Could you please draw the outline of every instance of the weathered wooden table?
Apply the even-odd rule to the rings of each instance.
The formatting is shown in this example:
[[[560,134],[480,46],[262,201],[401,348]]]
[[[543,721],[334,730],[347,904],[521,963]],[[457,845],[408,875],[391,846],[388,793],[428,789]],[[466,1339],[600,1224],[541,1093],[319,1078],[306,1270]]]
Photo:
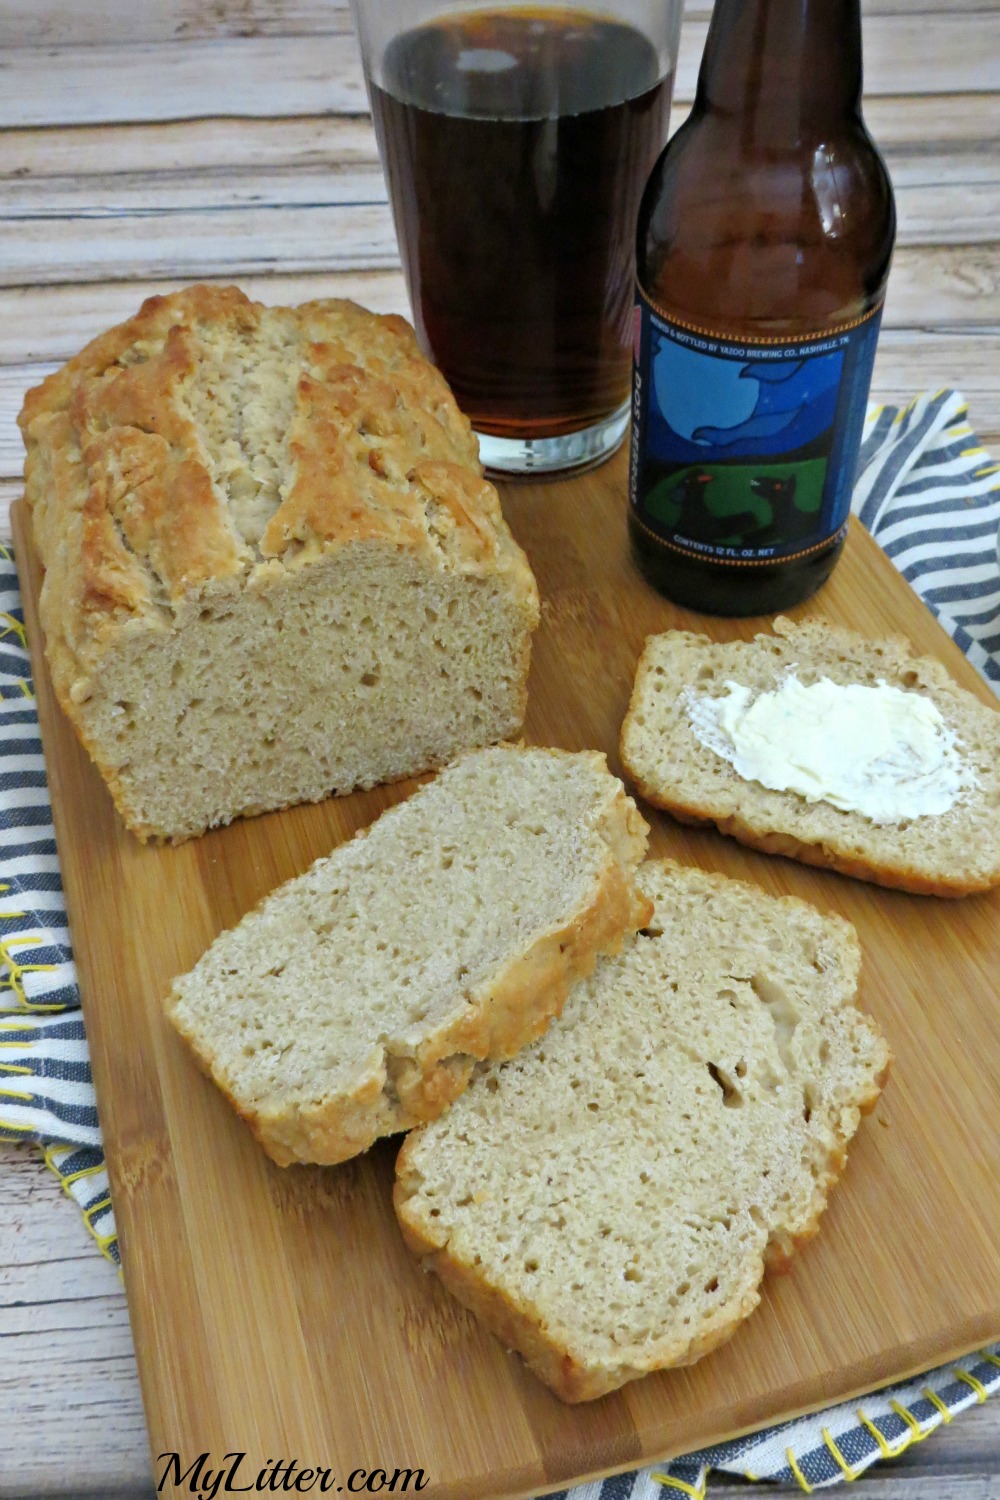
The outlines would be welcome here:
[[[14,421],[24,391],[101,329],[134,311],[144,295],[195,279],[235,280],[265,302],[292,302],[319,295],[350,295],[380,310],[407,310],[395,244],[344,0],[0,0],[0,446],[0,535],[6,534],[6,507],[20,493],[21,447]],[[893,171],[901,230],[874,382],[876,396],[887,401],[921,389],[956,385],[969,399],[971,420],[986,444],[1000,451],[1000,0],[866,0],[867,117]],[[0,1497],[144,1497],[154,1493],[124,1296],[113,1268],[96,1253],[76,1210],[30,1148],[0,1148]],[[1000,1400],[970,1413],[853,1486],[856,1500],[997,1500],[1000,1495]],[[689,0],[682,44],[675,124],[690,102],[710,4]],[[711,1496],[748,1494],[743,1483],[710,1482]]]

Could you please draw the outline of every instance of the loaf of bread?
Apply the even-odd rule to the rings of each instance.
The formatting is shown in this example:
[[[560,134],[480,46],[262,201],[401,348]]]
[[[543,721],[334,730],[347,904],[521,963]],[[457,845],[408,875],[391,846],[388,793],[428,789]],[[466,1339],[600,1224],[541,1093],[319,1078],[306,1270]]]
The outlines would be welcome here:
[[[55,692],[106,780],[125,823],[137,834],[178,840],[241,816],[392,780],[443,765],[459,752],[515,735],[523,719],[531,634],[538,621],[537,593],[529,565],[504,524],[495,488],[483,480],[475,437],[438,372],[421,357],[409,325],[342,301],[313,302],[295,309],[261,307],[236,290],[201,286],[147,301],[136,317],[102,336],[27,396],[20,420],[27,448],[26,493],[45,576],[40,609]]]
[[[427,1266],[565,1401],[587,1401],[654,1370],[692,1362],[727,1338],[757,1305],[764,1268],[783,1269],[796,1246],[813,1234],[862,1113],[874,1106],[891,1058],[876,1025],[854,1007],[860,955],[853,928],[792,898],[774,899],[751,886],[663,861],[643,865],[639,882],[656,907],[650,924],[576,988],[546,1036],[508,1063],[483,1069],[444,1117],[408,1136],[398,1157],[395,1206],[405,1239]]]
[[[652,907],[634,881],[649,830],[600,754],[498,747],[469,754],[301,876],[285,884],[210,947],[190,973],[176,981],[167,1003],[168,1016],[276,1162],[337,1163],[366,1149],[377,1138],[434,1118],[466,1086],[478,1059],[508,1057],[545,1030],[577,978],[590,972],[597,954],[613,949],[648,918]]]
[[[924,894],[960,896],[1000,884],[1000,714],[957,685],[936,659],[912,657],[908,642],[900,638],[871,641],[855,633],[812,621],[799,625],[778,616],[772,633],[720,645],[700,635],[675,630],[647,639],[620,739],[622,761],[642,796],[684,823],[710,823],[746,844],[877,883]],[[693,711],[696,699],[720,699],[734,682],[757,696],[774,691],[793,674],[802,684],[879,685],[922,696],[936,706],[962,769],[963,785],[952,806],[943,812],[879,823],[864,814],[746,779],[696,733]]]

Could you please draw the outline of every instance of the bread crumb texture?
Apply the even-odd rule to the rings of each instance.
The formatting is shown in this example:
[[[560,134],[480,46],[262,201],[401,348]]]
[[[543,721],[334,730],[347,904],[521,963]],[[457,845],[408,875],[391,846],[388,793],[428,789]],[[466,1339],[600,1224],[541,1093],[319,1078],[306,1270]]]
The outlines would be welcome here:
[[[656,907],[648,926],[578,986],[545,1037],[510,1062],[480,1070],[466,1093],[441,1119],[409,1136],[398,1159],[395,1203],[404,1236],[428,1266],[565,1401],[590,1400],[651,1371],[691,1362],[722,1342],[757,1305],[764,1267],[783,1268],[796,1245],[813,1234],[862,1113],[874,1105],[891,1059],[875,1023],[854,1007],[860,953],[853,927],[792,898],[775,899],[746,884],[663,861],[643,865],[639,882]]]
[[[497,747],[467,755],[370,827],[279,889],[210,947],[192,971],[176,981],[166,1006],[171,1020],[276,1162],[340,1162],[362,1151],[377,1138],[433,1118],[467,1086],[477,1060],[510,1056],[542,1033],[578,978],[590,972],[597,954],[615,948],[647,920],[653,907],[636,886],[635,871],[645,852],[648,828],[600,754]]]
[[[233,288],[197,287],[146,302],[136,317],[103,335],[26,397],[20,421],[27,448],[26,493],[45,577],[39,606],[55,691],[107,781],[124,820],[140,836],[183,838],[235,817],[395,779],[444,764],[460,750],[510,737],[523,720],[531,634],[538,621],[538,596],[529,565],[505,526],[495,488],[483,479],[475,437],[439,373],[420,354],[410,325],[339,300],[265,309]]]
[[[621,755],[629,776],[646,799],[687,823],[711,823],[746,844],[880,884],[923,894],[962,896],[1000,884],[1000,713],[957,685],[937,659],[913,656],[908,641],[898,637],[875,641],[816,621],[797,625],[778,616],[771,634],[761,633],[751,642],[716,643],[703,636],[677,630],[649,637],[643,651],[621,739]],[[731,680],[752,690],[753,695],[778,689],[792,671],[805,686],[825,678],[836,684],[887,685],[929,697],[954,735],[966,772],[966,787],[949,811],[880,825],[864,815],[748,781],[695,734],[687,707],[691,691],[708,698],[725,696]]]

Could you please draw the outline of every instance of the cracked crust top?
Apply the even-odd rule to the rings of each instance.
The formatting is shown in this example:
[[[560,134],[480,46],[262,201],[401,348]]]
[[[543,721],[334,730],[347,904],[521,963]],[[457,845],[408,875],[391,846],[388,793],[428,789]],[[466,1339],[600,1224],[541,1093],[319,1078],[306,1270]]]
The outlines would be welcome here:
[[[375,315],[347,301],[316,301],[293,309],[263,307],[235,288],[195,286],[169,296],[150,297],[136,316],[101,336],[27,396],[19,420],[28,450],[26,497],[32,508],[36,539],[61,614],[74,616],[66,632],[78,651],[121,627],[158,626],[207,598],[238,592],[353,541],[372,540],[424,553],[443,569],[475,574],[503,572],[537,613],[537,594],[528,563],[505,527],[495,489],[482,476],[475,437],[438,371],[421,356],[412,328],[400,317]]]

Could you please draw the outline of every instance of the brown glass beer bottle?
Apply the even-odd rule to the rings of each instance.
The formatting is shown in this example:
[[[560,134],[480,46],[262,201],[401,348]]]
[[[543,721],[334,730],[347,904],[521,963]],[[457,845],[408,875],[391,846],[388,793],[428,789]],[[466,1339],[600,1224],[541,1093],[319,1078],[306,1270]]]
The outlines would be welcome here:
[[[894,202],[888,174],[861,117],[862,74],[860,0],[716,0],[692,113],[665,149],[651,175],[639,213],[629,523],[634,554],[647,578],[668,597],[695,610],[734,616],[781,610],[807,597],[828,577],[843,546],[895,230]]]

